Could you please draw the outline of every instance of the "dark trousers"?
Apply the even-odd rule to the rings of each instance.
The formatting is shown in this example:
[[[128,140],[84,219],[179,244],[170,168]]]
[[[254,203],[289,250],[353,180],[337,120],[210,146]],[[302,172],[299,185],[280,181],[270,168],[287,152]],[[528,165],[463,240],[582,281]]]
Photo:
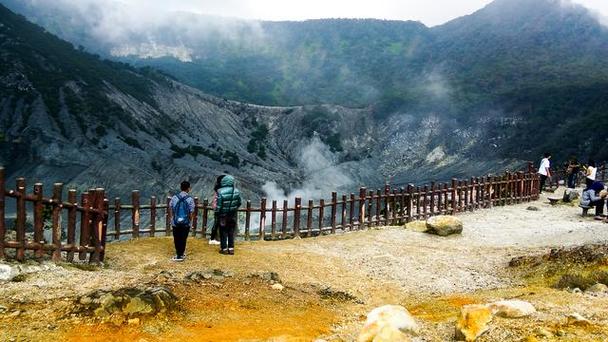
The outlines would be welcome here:
[[[568,175],[567,183],[567,187],[570,188],[575,188],[576,186],[576,182],[577,176],[576,178],[576,173],[572,173]]]
[[[586,187],[589,188],[594,182],[595,181],[591,179],[586,177]]]
[[[236,227],[236,215],[229,215],[227,216],[220,217],[219,222],[221,249],[234,249],[234,242]]]
[[[216,218],[214,221],[214,223],[211,232],[210,240],[219,240],[219,220]]]
[[[540,187],[539,192],[542,192],[545,186],[545,183],[548,178],[549,177],[541,174],[540,177]]]
[[[603,199],[601,200],[595,201],[591,203],[592,204],[590,205],[595,207],[595,215],[598,216],[603,215],[604,210],[605,200]]]
[[[177,257],[183,257],[186,248],[186,244],[189,233],[190,228],[191,227],[188,226],[184,227],[173,227],[173,231],[174,243]]]

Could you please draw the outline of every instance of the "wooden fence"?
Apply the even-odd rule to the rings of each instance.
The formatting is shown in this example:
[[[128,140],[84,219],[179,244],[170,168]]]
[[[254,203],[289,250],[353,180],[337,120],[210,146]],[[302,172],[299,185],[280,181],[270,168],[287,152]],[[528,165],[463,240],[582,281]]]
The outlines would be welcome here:
[[[34,184],[32,193],[28,194],[26,190],[26,181],[23,177],[16,180],[16,186],[14,190],[6,189],[4,168],[0,166],[0,260],[9,257],[8,250],[15,250],[14,258],[19,261],[23,261],[30,254],[37,259],[42,259],[50,254],[52,261],[59,261],[64,259],[72,263],[77,253],[79,260],[94,262],[103,261],[104,255],[105,239],[108,205],[104,189],[93,189],[81,194],[79,204],[76,190],[68,190],[67,200],[63,200],[63,183],[54,183],[51,199],[43,196],[43,184],[39,183]],[[15,200],[15,216],[13,221],[15,236],[8,236],[6,209],[8,200]],[[33,218],[33,234],[26,234],[26,227],[29,217]],[[45,224],[50,232],[51,238],[45,239]]]
[[[298,196],[292,200],[269,201],[265,198],[261,199],[259,205],[253,206],[251,201],[246,201],[239,211],[239,219],[240,235],[246,240],[264,239],[269,240],[316,236],[322,234],[332,234],[342,231],[359,230],[374,226],[398,225],[436,215],[454,215],[461,212],[531,201],[538,199],[539,176],[534,172],[527,172],[506,173],[500,176],[475,177],[467,180],[454,179],[449,183],[432,183],[423,187],[411,185],[399,188],[392,188],[388,185],[381,189],[375,190],[360,188],[358,193],[345,194],[339,195],[334,191],[328,199],[304,202]],[[120,198],[116,198],[110,208],[110,226],[114,229],[107,232],[107,240],[113,240],[135,238],[146,236],[171,235],[171,213],[168,209],[170,197],[163,198],[163,203],[158,203],[157,197],[151,197],[148,203],[142,205],[139,191],[132,191],[130,204],[123,205]],[[208,237],[213,223],[213,212],[209,200],[201,200],[195,197],[197,211],[193,221],[193,236]]]

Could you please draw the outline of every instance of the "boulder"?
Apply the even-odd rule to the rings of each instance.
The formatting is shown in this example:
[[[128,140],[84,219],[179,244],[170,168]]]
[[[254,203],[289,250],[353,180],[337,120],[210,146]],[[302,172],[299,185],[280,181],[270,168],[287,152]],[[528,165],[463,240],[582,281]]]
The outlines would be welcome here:
[[[427,229],[427,233],[435,234],[441,236],[446,236],[454,234],[460,234],[463,229],[463,225],[461,220],[456,217],[452,216],[438,216],[429,218],[426,222]]]
[[[75,304],[75,313],[81,314],[83,313],[102,318],[106,318],[112,315],[135,317],[146,315],[153,315],[159,313],[168,311],[175,306],[177,299],[171,291],[163,287],[153,287],[144,289],[134,288],[125,288],[114,291],[96,291],[79,298]]]
[[[535,307],[530,303],[525,301],[519,300],[506,300],[504,301],[500,301],[489,304],[490,309],[492,309],[493,313],[501,317],[510,318],[519,318],[528,316],[536,312]]]
[[[428,228],[427,229],[427,225],[425,221],[414,221],[407,223],[404,227],[406,228],[405,229],[418,232],[426,232]]]
[[[488,324],[493,320],[493,311],[486,305],[479,305],[476,304],[472,305],[467,305],[462,308],[456,323],[456,339],[462,341],[475,341],[480,336],[488,330]]]
[[[607,285],[600,283],[598,283],[588,288],[585,292],[590,293],[608,293],[608,287]]]
[[[587,326],[591,325],[591,322],[578,313],[572,313],[567,316],[567,324],[570,325],[583,326]]]
[[[370,342],[411,341],[410,335],[418,333],[419,329],[418,325],[412,316],[404,307],[395,305],[386,305],[373,310],[368,314],[366,322],[358,338],[358,342]]]

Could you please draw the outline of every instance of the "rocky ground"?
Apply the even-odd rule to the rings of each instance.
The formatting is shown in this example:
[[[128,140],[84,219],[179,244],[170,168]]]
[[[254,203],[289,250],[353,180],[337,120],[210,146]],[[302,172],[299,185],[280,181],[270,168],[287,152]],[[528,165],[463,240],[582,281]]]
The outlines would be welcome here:
[[[198,239],[189,240],[187,261],[179,264],[171,263],[172,241],[168,238],[145,239],[109,244],[106,263],[102,268],[83,265],[0,264],[0,277],[11,278],[0,285],[0,340],[15,341],[53,340],[148,341],[183,340],[203,341],[270,340],[274,341],[355,340],[370,309],[387,304],[403,305],[422,327],[415,341],[452,341],[457,316],[463,305],[488,303],[503,299],[520,299],[532,303],[538,312],[524,319],[494,318],[480,341],[559,340],[570,341],[600,341],[608,339],[608,294],[590,290],[595,282],[607,281],[601,276],[608,268],[605,246],[608,239],[608,224],[580,217],[578,207],[565,205],[551,206],[542,200],[532,204],[537,210],[528,210],[529,203],[459,215],[465,226],[462,234],[443,237],[423,233],[401,227],[386,228],[299,240],[240,243],[235,256],[218,255],[216,247]],[[597,243],[598,247],[560,251],[555,248]],[[589,321],[582,324],[568,323],[568,316],[577,313]]]

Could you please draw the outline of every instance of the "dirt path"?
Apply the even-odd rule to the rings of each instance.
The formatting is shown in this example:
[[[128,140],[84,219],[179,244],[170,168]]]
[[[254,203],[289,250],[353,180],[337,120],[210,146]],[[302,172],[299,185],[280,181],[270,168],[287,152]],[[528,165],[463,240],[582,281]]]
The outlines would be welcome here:
[[[0,288],[0,306],[7,307],[6,314],[0,314],[0,339],[14,338],[17,331],[28,339],[39,335],[71,338],[84,334],[112,336],[116,329],[96,325],[74,328],[70,320],[51,332],[45,327],[56,319],[63,319],[72,299],[99,289],[109,290],[150,283],[163,282],[188,298],[190,304],[184,307],[187,312],[175,329],[164,328],[151,335],[143,329],[124,328],[119,336],[157,340],[185,337],[204,326],[224,326],[235,329],[232,321],[242,319],[244,324],[252,329],[246,334],[246,338],[269,338],[284,330],[294,339],[310,340],[311,336],[324,335],[331,329],[344,339],[349,339],[360,324],[364,313],[374,306],[388,304],[424,303],[431,298],[506,288],[517,288],[521,283],[508,272],[506,265],[512,257],[544,251],[551,247],[608,241],[608,224],[580,217],[580,208],[568,206],[551,206],[542,200],[533,204],[539,211],[526,210],[530,203],[460,214],[465,226],[463,235],[444,238],[408,230],[398,227],[377,229],[308,239],[273,242],[254,242],[238,244],[236,256],[222,256],[217,253],[217,248],[197,239],[188,240],[188,261],[178,264],[169,261],[172,251],[172,240],[166,237],[108,244],[107,267],[87,272],[67,265],[27,276],[24,281],[4,283]],[[235,273],[235,281],[226,283],[216,292],[209,293],[207,289],[184,289],[180,280],[191,272],[209,269],[229,270]],[[257,271],[278,273],[287,290],[280,294],[272,292],[264,283],[256,287],[245,286],[248,275]],[[268,324],[273,312],[281,313],[285,324],[292,324],[316,313],[319,319],[292,331],[279,324],[276,329],[255,330]],[[318,290],[328,287],[354,295],[357,300],[337,305],[319,298]],[[212,324],[194,311],[211,315],[224,306],[216,296],[231,296],[232,312],[225,321],[220,317]],[[243,312],[237,304],[244,300],[244,293],[261,298],[261,303],[248,305]],[[162,272],[171,272],[173,280],[163,280]],[[17,310],[21,311],[19,316],[9,316]],[[430,314],[419,309],[421,317]],[[227,340],[238,340],[237,333]]]

